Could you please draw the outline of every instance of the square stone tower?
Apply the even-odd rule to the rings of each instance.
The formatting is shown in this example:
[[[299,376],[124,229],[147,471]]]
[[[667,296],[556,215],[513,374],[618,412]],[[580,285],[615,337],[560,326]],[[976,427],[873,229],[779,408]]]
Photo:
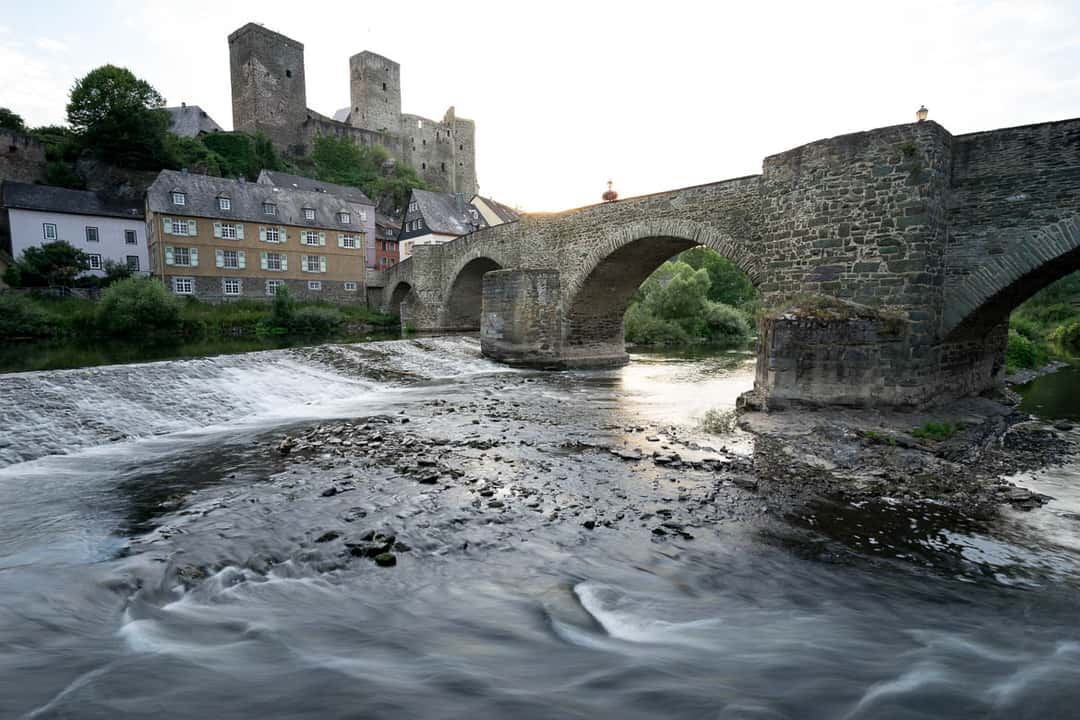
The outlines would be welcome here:
[[[400,64],[370,51],[365,51],[350,57],[350,106],[349,123],[354,127],[381,133],[397,134],[401,129],[401,95]]]
[[[276,147],[292,152],[302,149],[301,127],[307,118],[306,88],[303,44],[254,23],[248,23],[228,36],[230,59],[234,130],[251,134],[261,130],[270,138]]]

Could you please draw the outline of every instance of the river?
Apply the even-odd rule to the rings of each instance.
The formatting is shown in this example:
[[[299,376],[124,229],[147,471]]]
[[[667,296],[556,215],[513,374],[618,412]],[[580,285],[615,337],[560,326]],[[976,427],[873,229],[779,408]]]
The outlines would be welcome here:
[[[1024,477],[1024,485],[1055,497],[1045,508],[976,521],[926,505],[906,509],[887,500],[855,507],[826,501],[793,513],[703,471],[681,473],[597,451],[598,442],[646,449],[660,443],[737,457],[754,452],[745,434],[710,435],[697,424],[708,410],[727,410],[752,382],[752,358],[744,352],[691,357],[647,353],[618,370],[556,373],[519,372],[484,361],[473,338],[429,338],[364,344],[270,350],[206,358],[0,375],[0,718],[598,718],[1075,718],[1080,676],[1080,462]],[[393,439],[420,446],[454,471],[433,485],[403,479],[401,467],[371,462],[358,451]],[[1038,379],[1023,389],[1029,412],[1077,420],[1080,374],[1069,371]],[[282,436],[345,420],[363,425],[366,441],[300,457],[274,451]],[[371,528],[390,528],[402,542],[394,568],[351,557],[342,542]]]

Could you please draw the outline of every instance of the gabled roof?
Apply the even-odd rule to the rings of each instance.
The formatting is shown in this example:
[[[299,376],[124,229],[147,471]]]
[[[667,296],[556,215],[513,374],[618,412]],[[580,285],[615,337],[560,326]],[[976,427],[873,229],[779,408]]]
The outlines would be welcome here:
[[[197,137],[201,134],[219,132],[223,130],[209,115],[198,106],[183,105],[179,107],[169,107],[164,110],[169,113],[171,121],[169,131],[176,135],[183,137]]]
[[[496,214],[503,223],[517,222],[520,218],[519,214],[511,208],[503,204],[488,198],[477,195],[473,199],[473,203],[479,200],[485,204],[492,212]]]
[[[275,223],[328,228],[346,228],[363,229],[356,218],[347,226],[339,226],[336,215],[341,212],[357,213],[370,208],[370,203],[360,203],[324,192],[307,191],[230,179],[166,170],[161,172],[148,190],[147,201],[150,210],[157,213],[265,223]],[[186,196],[183,207],[172,204],[172,192],[183,192]],[[217,197],[229,197],[231,208],[224,211],[219,209]],[[272,203],[277,206],[276,214],[270,217],[264,213],[263,203]],[[316,220],[310,222],[304,218],[304,208],[316,210]]]
[[[400,229],[401,225],[401,222],[390,217],[382,213],[376,213],[375,220],[377,226],[386,227],[393,229]]]
[[[73,214],[115,217],[139,220],[144,219],[144,209],[142,203],[131,199],[111,198],[94,192],[77,190],[48,186],[5,181],[2,187],[2,198],[0,202],[3,206],[9,208]]]
[[[338,110],[333,113],[332,119],[336,121],[344,123],[348,122],[348,120],[350,113],[350,108],[346,107]]]
[[[434,192],[414,189],[410,200],[417,202],[419,214],[423,217],[425,226],[433,233],[461,236],[487,226],[481,213],[465,201],[462,194]],[[474,211],[477,217],[471,216]]]
[[[375,204],[358,188],[330,183],[292,174],[264,169],[260,173],[257,180],[258,183],[271,185],[281,188],[327,193],[359,203],[370,205]]]

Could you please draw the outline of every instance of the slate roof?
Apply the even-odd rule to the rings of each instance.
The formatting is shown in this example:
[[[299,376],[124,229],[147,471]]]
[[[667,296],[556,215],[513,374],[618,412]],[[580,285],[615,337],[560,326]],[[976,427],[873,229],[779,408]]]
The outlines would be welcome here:
[[[181,137],[197,137],[201,134],[219,132],[224,129],[219,125],[204,111],[198,106],[186,105],[178,107],[169,107],[164,110],[170,114],[170,132]]]
[[[470,233],[487,225],[480,213],[468,203],[463,201],[460,206],[458,200],[463,196],[453,193],[442,193],[413,189],[411,200],[418,202],[418,210],[428,230],[433,233],[459,236]],[[470,209],[478,214],[475,219],[471,216]]]
[[[315,192],[168,170],[163,170],[148,190],[147,199],[149,209],[156,213],[272,224],[285,224],[326,228],[347,228],[364,229],[356,213],[370,208],[370,203],[359,203],[325,192]],[[185,206],[173,205],[171,195],[175,190],[186,194]],[[351,225],[339,225],[336,217],[339,212],[353,213]],[[219,210],[217,197],[228,197],[231,202],[231,210]],[[272,216],[264,214],[263,203],[274,203],[278,211]],[[316,212],[316,221],[304,220],[304,208],[313,208]]]
[[[398,230],[401,226],[401,222],[394,219],[382,213],[376,213],[375,220],[376,226]]]
[[[2,198],[0,202],[4,207],[9,208],[73,214],[115,217],[137,220],[144,219],[144,209],[141,202],[130,199],[110,198],[94,192],[6,181],[2,185]]]
[[[339,122],[346,123],[348,120],[350,113],[350,108],[346,107],[338,110],[333,113],[332,119]]]
[[[492,199],[477,195],[474,199],[478,198],[482,201],[501,219],[503,223],[517,222],[520,218],[519,214],[511,208]]]
[[[333,194],[351,201],[369,205],[375,205],[359,188],[328,183],[305,177],[277,171],[264,170],[260,172],[257,182],[261,184],[269,184],[277,187]]]

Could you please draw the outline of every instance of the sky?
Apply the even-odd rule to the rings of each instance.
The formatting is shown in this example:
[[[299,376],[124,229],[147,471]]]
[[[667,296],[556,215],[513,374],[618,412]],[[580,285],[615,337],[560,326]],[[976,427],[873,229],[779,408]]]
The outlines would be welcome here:
[[[835,2],[607,1],[427,2],[392,3],[363,1],[310,3],[185,0],[181,3],[116,1],[0,0],[0,104],[20,113],[30,125],[63,123],[68,92],[75,79],[105,62],[125,66],[154,85],[170,105],[196,104],[228,130],[232,127],[227,35],[247,22],[256,22],[304,43],[308,105],[326,116],[349,104],[348,57],[367,49],[401,63],[403,111],[439,120],[450,105],[477,124],[477,168],[481,193],[525,210],[552,211],[596,203],[610,178],[624,197],[759,173],[764,157],[825,137],[913,121],[920,103],[929,107],[930,117],[955,134],[1080,116],[1080,2],[933,0]]]

